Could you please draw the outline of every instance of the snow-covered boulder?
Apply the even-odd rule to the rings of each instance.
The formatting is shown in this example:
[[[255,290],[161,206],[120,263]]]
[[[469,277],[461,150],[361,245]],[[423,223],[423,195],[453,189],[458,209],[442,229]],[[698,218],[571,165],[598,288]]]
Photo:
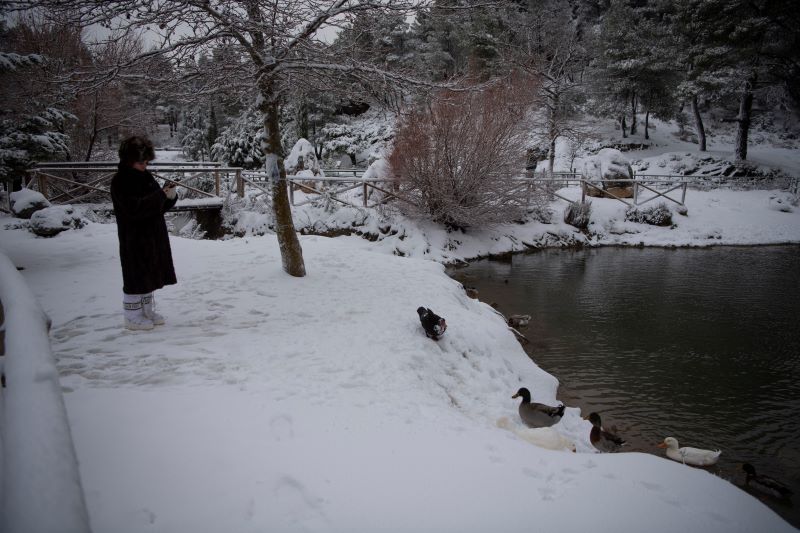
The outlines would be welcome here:
[[[296,174],[304,170],[311,171],[314,176],[319,176],[321,172],[318,160],[314,151],[314,147],[308,140],[301,138],[295,144],[285,162],[287,174]]]
[[[392,172],[387,160],[384,158],[379,158],[371,163],[364,173],[363,178],[366,179],[388,179],[392,177]]]
[[[76,212],[73,207],[68,206],[53,206],[37,211],[31,216],[30,223],[30,230],[37,235],[45,237],[51,237],[63,231],[70,229],[78,229],[84,227],[87,221]]]
[[[304,192],[313,193],[317,186],[317,182],[308,178],[315,178],[324,176],[320,168],[313,146],[308,140],[301,138],[295,144],[285,162],[286,171],[288,175],[294,175],[299,178],[303,178],[301,184],[294,186],[295,190],[299,189]]]
[[[391,168],[388,162],[385,158],[378,158],[370,164],[362,176],[364,180],[385,179],[391,179],[393,175]],[[368,197],[369,197],[378,192],[376,189],[368,188]],[[378,186],[382,188],[386,188],[386,184],[379,184]]]
[[[622,181],[633,179],[633,172],[630,162],[618,149],[604,148],[595,155],[585,159],[582,171],[583,178],[596,187],[584,185],[585,191],[589,196],[604,196],[598,188],[620,198],[629,198],[633,196],[633,185],[631,181]],[[621,180],[616,182],[613,180]]]
[[[38,211],[51,206],[50,202],[40,193],[23,187],[20,191],[12,192],[10,196],[11,204],[11,210],[17,218],[30,219],[33,214]]]

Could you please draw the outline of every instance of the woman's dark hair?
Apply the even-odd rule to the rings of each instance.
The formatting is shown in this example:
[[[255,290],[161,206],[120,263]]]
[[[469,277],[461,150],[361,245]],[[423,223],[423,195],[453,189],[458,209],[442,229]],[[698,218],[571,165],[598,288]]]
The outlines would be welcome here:
[[[135,163],[140,162],[151,161],[155,159],[154,147],[151,141],[145,137],[137,136],[132,136],[122,141],[119,150],[120,165],[131,166]]]

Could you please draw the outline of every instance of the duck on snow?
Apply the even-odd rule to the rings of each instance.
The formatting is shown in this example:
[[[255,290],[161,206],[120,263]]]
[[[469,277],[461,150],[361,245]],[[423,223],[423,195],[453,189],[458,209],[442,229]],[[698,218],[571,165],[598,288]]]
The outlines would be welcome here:
[[[518,409],[522,421],[529,427],[535,428],[552,426],[561,420],[564,413],[565,405],[561,404],[556,407],[538,403],[531,402],[531,394],[529,390],[523,387],[518,390],[512,397],[514,399],[519,397],[523,398]]]

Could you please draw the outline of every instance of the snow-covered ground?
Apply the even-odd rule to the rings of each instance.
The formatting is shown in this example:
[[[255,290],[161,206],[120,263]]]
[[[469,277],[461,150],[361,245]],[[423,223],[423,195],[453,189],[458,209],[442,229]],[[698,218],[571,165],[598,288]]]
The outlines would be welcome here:
[[[461,233],[380,211],[306,206],[293,210],[297,226],[322,232],[349,228],[372,238],[301,236],[308,276],[299,280],[283,274],[274,235],[253,236],[268,226],[270,216],[256,210],[239,213],[239,228],[247,237],[218,241],[171,238],[179,283],[156,293],[159,308],[169,323],[148,333],[122,330],[121,281],[115,224],[90,223],[48,239],[36,237],[14,219],[0,216],[0,246],[15,263],[53,321],[52,339],[94,532],[339,531],[689,531],[794,531],[764,504],[715,475],[645,453],[596,454],[588,440],[590,425],[571,407],[555,430],[575,444],[577,453],[548,450],[531,444],[511,397],[521,385],[533,390],[534,400],[554,404],[558,399],[558,381],[531,362],[503,321],[487,304],[467,298],[462,288],[445,275],[442,264],[543,246],[610,245],[702,246],[726,244],[800,243],[800,209],[781,191],[688,190],[687,192],[685,216],[673,211],[673,226],[657,227],[624,221],[626,206],[613,199],[592,199],[592,223],[585,234],[560,221],[566,201],[552,201],[553,223],[530,222]],[[695,163],[697,149],[657,123],[652,147],[633,156],[636,168],[679,170]],[[750,153],[796,176],[800,163],[796,149],[754,144]],[[448,334],[438,343],[425,338],[414,310],[422,304],[447,318]],[[724,135],[711,136],[709,148],[727,158]],[[181,160],[177,152],[158,152],[160,161]],[[580,191],[576,188],[559,191],[566,198],[578,198]],[[42,512],[32,498],[30,512]],[[563,151],[557,165],[567,165]]]
[[[445,275],[441,264],[420,258],[448,259],[450,253],[470,256],[527,242],[546,242],[552,233],[586,239],[566,225],[519,225],[517,237],[464,236],[459,250],[446,250],[456,237],[431,230],[371,243],[354,236],[345,238],[301,237],[308,275],[300,280],[283,274],[274,235],[211,242],[172,238],[179,284],[157,292],[158,307],[169,323],[150,332],[129,332],[121,329],[121,283],[115,225],[92,223],[45,240],[0,218],[0,241],[54,322],[51,333],[94,532],[159,531],[580,531],[790,531],[794,529],[752,496],[712,474],[645,453],[596,454],[588,441],[590,426],[573,407],[555,429],[576,444],[577,453],[546,450],[525,441],[512,396],[521,385],[533,390],[534,400],[555,404],[559,382],[531,362],[502,320],[488,305],[468,298],[460,286]],[[595,199],[594,224],[604,228],[604,242],[675,244],[800,242],[800,210],[788,213],[770,209],[768,192],[690,192],[687,217],[677,216],[675,230],[619,221],[621,203]],[[424,304],[448,319],[448,334],[438,343],[424,337],[414,310]]]

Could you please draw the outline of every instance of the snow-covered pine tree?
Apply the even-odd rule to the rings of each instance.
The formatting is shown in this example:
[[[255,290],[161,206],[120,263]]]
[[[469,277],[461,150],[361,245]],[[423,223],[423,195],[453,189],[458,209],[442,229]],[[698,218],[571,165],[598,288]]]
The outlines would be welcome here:
[[[216,142],[211,148],[211,154],[213,161],[225,161],[228,165],[252,169],[263,167],[264,161],[264,153],[261,147],[264,140],[263,119],[257,111],[251,107],[238,117],[233,120],[230,125],[224,127],[217,138]]]

